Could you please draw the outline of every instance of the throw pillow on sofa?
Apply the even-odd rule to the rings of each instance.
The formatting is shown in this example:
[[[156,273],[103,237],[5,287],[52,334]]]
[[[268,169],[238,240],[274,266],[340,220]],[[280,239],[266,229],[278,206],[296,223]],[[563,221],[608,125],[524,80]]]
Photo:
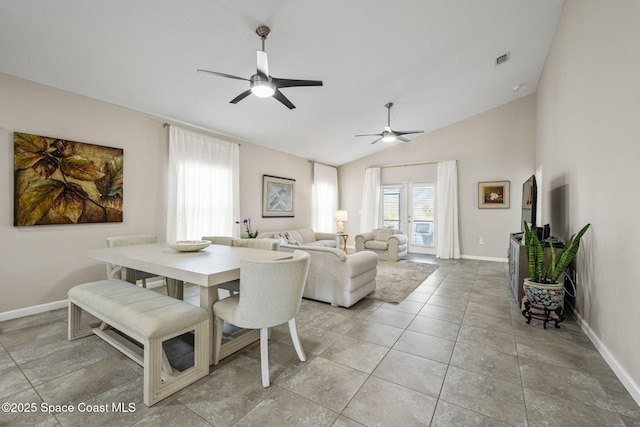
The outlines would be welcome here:
[[[281,244],[284,243],[284,244],[288,243],[288,240],[283,233],[275,232],[277,233],[273,233],[272,238],[275,239],[279,240]]]
[[[288,232],[285,232],[284,235],[286,239],[288,244],[299,246],[301,245],[301,243],[292,237],[290,235]]]

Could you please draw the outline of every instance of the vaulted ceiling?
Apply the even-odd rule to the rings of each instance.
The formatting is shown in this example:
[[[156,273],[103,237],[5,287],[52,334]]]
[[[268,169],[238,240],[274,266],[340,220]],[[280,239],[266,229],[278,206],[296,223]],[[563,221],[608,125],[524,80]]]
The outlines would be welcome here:
[[[426,133],[534,92],[562,9],[562,0],[329,0],[319,1],[283,0],[107,0],[3,0],[0,4],[0,72],[208,130],[326,164],[340,165],[388,147],[385,143],[369,144],[376,138],[358,137],[354,134],[381,132],[387,121],[385,103],[392,102],[391,127],[395,129],[424,129]],[[266,43],[271,75],[282,78],[323,80],[324,87],[288,88],[281,90],[297,108],[290,110],[274,99],[250,96],[235,105],[228,102],[247,89],[249,83],[195,72],[199,67],[248,78],[256,71],[256,52],[262,45],[254,30],[263,23],[273,30]],[[509,60],[496,66],[496,58],[508,53]]]

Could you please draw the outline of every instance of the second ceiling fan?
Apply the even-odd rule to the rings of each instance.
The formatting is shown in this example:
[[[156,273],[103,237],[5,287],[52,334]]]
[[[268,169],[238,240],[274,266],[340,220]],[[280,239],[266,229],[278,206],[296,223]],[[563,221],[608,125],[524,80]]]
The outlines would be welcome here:
[[[390,102],[384,105],[388,110],[388,119],[387,126],[385,126],[383,132],[378,134],[363,134],[355,135],[356,137],[365,136],[379,136],[379,138],[370,143],[375,144],[381,140],[385,142],[393,142],[399,140],[405,142],[409,142],[408,139],[403,137],[403,135],[422,133],[425,131],[421,130],[401,131],[394,131],[390,126],[390,110],[393,105],[394,104]]]
[[[257,51],[257,69],[256,74],[252,75],[249,79],[241,77],[213,71],[201,69],[196,70],[199,72],[209,73],[217,76],[239,80],[250,81],[250,88],[229,102],[235,104],[242,100],[252,93],[257,96],[262,98],[273,97],[290,109],[294,109],[295,105],[281,93],[280,89],[290,87],[313,86],[322,86],[324,82],[313,80],[300,80],[276,78],[269,75],[268,60],[266,51],[264,50],[266,38],[270,35],[270,28],[263,25],[256,28],[256,34],[262,39],[262,50]]]

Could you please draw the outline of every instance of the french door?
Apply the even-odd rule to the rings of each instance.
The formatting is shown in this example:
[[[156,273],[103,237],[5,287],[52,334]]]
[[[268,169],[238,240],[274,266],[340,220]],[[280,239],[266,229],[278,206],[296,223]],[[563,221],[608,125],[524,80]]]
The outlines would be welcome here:
[[[435,225],[436,221],[435,214],[435,183],[408,183],[406,184],[388,185],[382,186],[382,201],[381,205],[382,211],[382,228],[394,228],[399,229],[409,237],[409,252],[431,254],[435,254]]]

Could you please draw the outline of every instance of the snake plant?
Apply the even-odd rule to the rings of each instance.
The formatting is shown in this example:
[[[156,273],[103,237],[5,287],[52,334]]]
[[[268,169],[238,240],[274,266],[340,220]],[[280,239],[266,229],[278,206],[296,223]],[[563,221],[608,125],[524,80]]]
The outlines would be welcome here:
[[[551,238],[548,239],[550,249],[550,261],[549,265],[545,266],[545,259],[544,248],[537,235],[525,221],[525,234],[524,238],[527,254],[530,277],[531,281],[536,283],[555,284],[560,276],[566,269],[572,261],[577,253],[581,238],[590,226],[590,224],[585,225],[577,234],[572,235],[558,256],[555,252]]]

